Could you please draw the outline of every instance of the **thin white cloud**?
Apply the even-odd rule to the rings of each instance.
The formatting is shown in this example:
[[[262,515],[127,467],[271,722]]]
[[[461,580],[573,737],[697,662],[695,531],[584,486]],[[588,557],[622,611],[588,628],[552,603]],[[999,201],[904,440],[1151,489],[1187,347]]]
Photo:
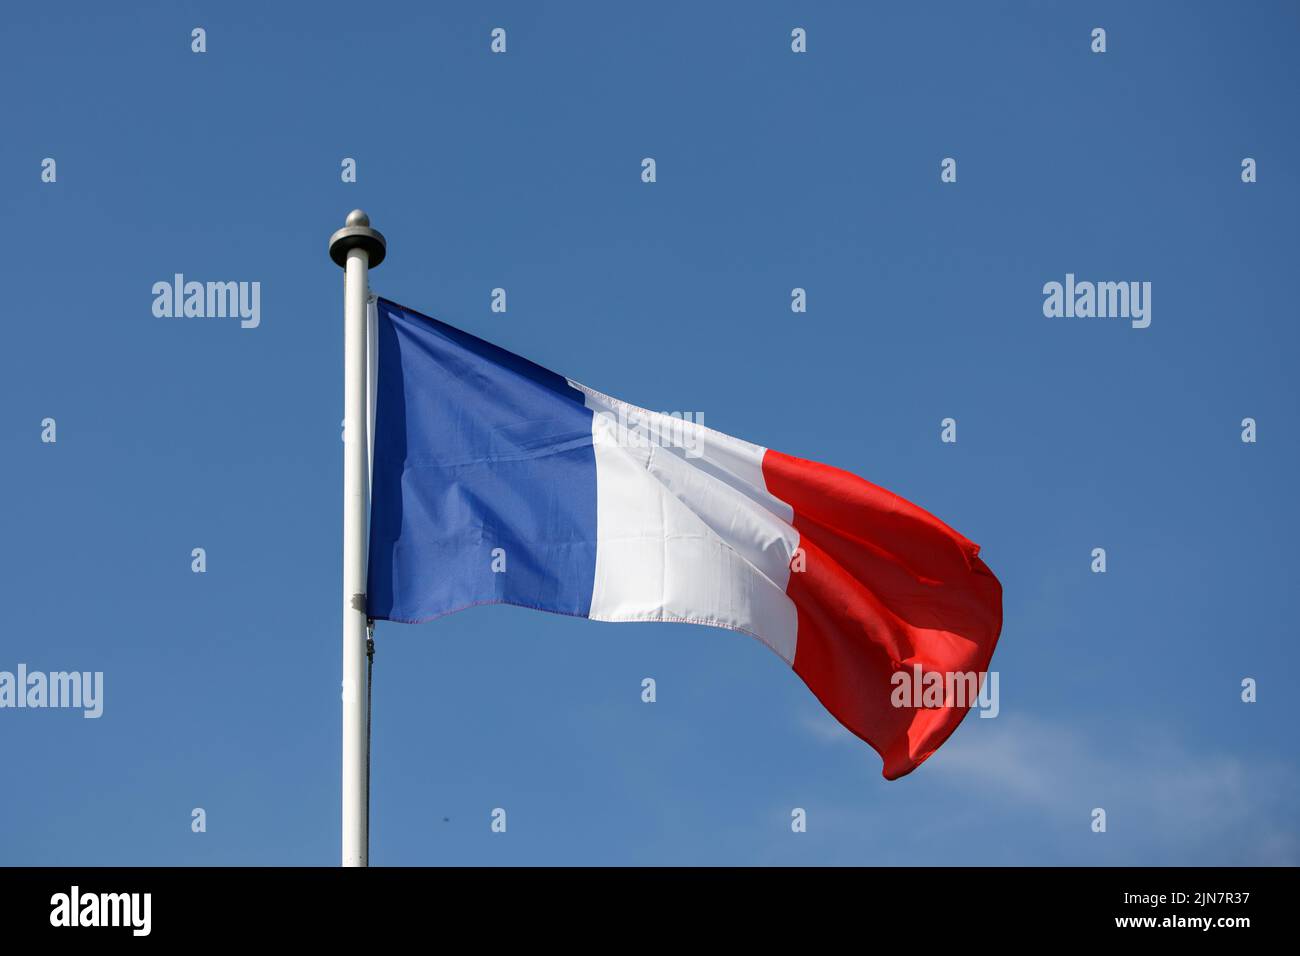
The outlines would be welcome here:
[[[981,827],[1012,814],[1024,818],[1023,843],[1007,841],[1000,862],[1241,865],[1300,865],[1300,771],[1283,760],[1203,750],[1169,729],[1086,722],[1068,723],[1006,712],[994,720],[969,717],[947,743],[907,780],[886,787],[910,787],[911,800],[939,811],[935,826]],[[866,766],[879,773],[878,758],[821,708],[811,708],[798,717],[802,729],[820,745],[860,749]],[[822,821],[834,814],[838,832],[875,832],[876,806],[839,804],[822,808]],[[1093,807],[1107,810],[1107,833],[1093,835],[1090,826]],[[895,847],[877,847],[892,856]]]
[[[1144,854],[1174,854],[1209,862],[1295,865],[1300,859],[1296,806],[1300,795],[1300,781],[1294,768],[1279,760],[1248,759],[1234,754],[1198,752],[1180,737],[1166,730],[1071,726],[1022,715],[1004,715],[977,728],[964,727],[924,768],[952,785],[1071,826],[1087,825],[1093,807],[1103,807],[1109,816],[1107,838],[1118,836],[1140,863]]]

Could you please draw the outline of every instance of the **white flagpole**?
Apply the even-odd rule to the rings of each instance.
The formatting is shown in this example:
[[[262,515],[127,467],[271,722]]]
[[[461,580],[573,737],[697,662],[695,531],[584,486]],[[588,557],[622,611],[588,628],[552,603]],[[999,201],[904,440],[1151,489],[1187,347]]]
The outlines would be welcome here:
[[[383,235],[371,228],[368,216],[359,209],[348,214],[345,227],[332,234],[328,250],[333,261],[345,270],[344,299],[344,362],[345,366],[343,586],[342,773],[342,866],[368,866],[368,802],[367,781],[368,747],[366,665],[368,620],[366,610],[366,561],[368,525],[369,485],[367,391],[367,317],[368,269],[379,265],[387,252]]]

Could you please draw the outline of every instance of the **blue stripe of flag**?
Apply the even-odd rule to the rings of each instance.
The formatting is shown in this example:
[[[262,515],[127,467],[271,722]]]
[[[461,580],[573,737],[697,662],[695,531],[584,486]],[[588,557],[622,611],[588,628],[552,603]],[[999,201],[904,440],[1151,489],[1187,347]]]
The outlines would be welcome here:
[[[375,619],[417,622],[479,603],[505,603],[586,617],[590,608],[596,560],[596,471],[592,437],[592,415],[581,393],[559,375],[467,333],[381,298],[378,302],[378,353],[369,558],[368,613]],[[505,573],[493,572],[493,550],[504,549]]]

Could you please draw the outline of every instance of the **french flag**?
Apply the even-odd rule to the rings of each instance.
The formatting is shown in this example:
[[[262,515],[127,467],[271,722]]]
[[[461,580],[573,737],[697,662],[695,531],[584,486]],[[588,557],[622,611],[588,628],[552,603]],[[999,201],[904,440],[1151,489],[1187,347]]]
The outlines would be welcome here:
[[[673,621],[721,627],[754,636],[792,667],[832,715],[881,754],[884,777],[894,780],[916,768],[951,735],[974,700],[899,701],[900,674],[986,674],[1001,628],[1001,586],[970,541],[919,507],[850,473],[742,441],[686,418],[648,411],[587,387],[448,325],[381,298],[372,307],[374,420],[367,609],[373,620],[420,622],[479,604],[507,604],[604,621]]]

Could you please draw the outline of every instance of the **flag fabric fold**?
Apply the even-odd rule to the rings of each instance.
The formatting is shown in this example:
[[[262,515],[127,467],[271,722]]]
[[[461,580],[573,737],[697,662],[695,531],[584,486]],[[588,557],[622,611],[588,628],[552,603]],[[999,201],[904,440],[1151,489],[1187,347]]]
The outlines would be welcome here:
[[[897,688],[916,674],[948,676],[986,673],[1001,627],[1001,586],[971,542],[919,507],[848,472],[774,451],[718,432],[690,418],[648,411],[588,388],[451,326],[381,298],[374,305],[375,367],[368,612],[376,620],[418,622],[479,604],[503,603],[605,621],[677,621],[727,628],[756,637],[793,668],[832,715],[880,753],[889,779],[909,773],[946,740],[975,701],[968,697],[900,703]]]

